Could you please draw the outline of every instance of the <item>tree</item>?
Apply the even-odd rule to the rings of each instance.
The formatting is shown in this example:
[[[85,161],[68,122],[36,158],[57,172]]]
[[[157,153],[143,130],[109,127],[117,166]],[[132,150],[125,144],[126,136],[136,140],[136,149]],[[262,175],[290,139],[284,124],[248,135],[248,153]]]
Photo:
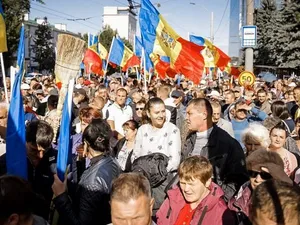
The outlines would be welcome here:
[[[34,61],[38,63],[39,65],[39,69],[40,71],[44,70],[53,71],[55,64],[55,55],[53,43],[53,38],[51,34],[51,29],[48,25],[45,17],[45,22],[42,24],[40,24],[35,32],[34,43],[34,45],[32,45],[33,51],[35,54]]]
[[[274,54],[274,50],[270,41],[273,37],[276,27],[274,23],[274,19],[277,12],[278,13],[275,2],[272,0],[263,0],[261,4],[261,8],[257,9],[256,14],[257,37],[257,47],[254,52],[254,60],[255,64],[260,65],[267,65],[274,66],[276,62],[276,54]]]
[[[88,34],[86,33],[82,35],[81,34],[81,38],[86,42],[87,45],[88,43]]]
[[[4,55],[5,67],[8,68],[12,63],[13,59],[13,55],[16,51],[18,47],[20,33],[20,29],[23,19],[24,14],[29,12],[30,10],[30,0],[3,0],[2,2],[5,20],[6,26],[7,38],[8,52],[5,52]],[[43,4],[44,4],[44,1],[40,0],[36,0],[36,2]]]
[[[99,36],[99,40],[103,46],[107,49],[108,52],[110,48],[110,46],[112,42],[113,37],[114,37],[118,34],[116,30],[114,30],[108,25],[106,25],[103,29]]]
[[[284,33],[281,38],[282,45],[281,46],[282,54],[282,59],[279,66],[287,68],[300,68],[300,0],[294,0],[287,3],[286,4],[282,11],[282,18],[283,22],[281,26],[283,27]]]
[[[15,53],[18,47],[18,46],[20,31],[21,23],[22,25],[23,15],[28,12],[29,12],[30,6],[30,0],[21,0],[17,1],[13,0],[3,0],[3,8],[6,26],[7,38],[8,52],[4,52],[5,65],[7,69],[11,64],[13,54]]]

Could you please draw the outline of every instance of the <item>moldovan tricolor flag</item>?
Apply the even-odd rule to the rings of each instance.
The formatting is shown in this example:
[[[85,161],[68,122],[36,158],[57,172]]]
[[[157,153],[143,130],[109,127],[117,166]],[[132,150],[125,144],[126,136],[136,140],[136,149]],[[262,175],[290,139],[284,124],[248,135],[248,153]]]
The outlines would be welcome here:
[[[149,0],[141,0],[141,8],[139,16],[139,20],[143,45],[145,49],[146,53],[150,55],[153,54],[160,56],[168,56],[170,59],[170,64],[171,68],[175,69],[177,73],[182,73],[196,84],[199,84],[203,73],[204,65],[204,61],[203,56],[199,53],[204,47],[195,44],[180,37],[169,25],[162,16],[151,3]]]
[[[114,38],[112,44],[110,55],[108,61],[120,66],[124,72],[125,71],[130,67],[139,66],[140,64],[140,59],[135,55],[133,53],[127,46],[126,47],[122,40],[118,38]]]
[[[191,42],[193,42],[198,45],[201,46],[205,46],[207,51],[208,50],[209,50],[213,57],[215,66],[221,69],[222,71],[227,66],[231,59],[229,59],[231,58],[220,49],[214,45],[207,39],[203,38],[204,37],[191,35],[189,37]],[[206,67],[214,67],[210,65],[209,65]],[[208,56],[209,56],[209,54],[205,54]],[[203,55],[203,52],[202,53]]]

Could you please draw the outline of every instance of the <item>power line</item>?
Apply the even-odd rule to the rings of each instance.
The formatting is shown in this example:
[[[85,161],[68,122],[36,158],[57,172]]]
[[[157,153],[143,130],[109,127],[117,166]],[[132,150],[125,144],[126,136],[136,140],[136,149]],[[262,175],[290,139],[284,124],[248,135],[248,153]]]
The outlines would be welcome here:
[[[123,5],[124,6],[128,6],[128,5],[120,1],[116,0],[114,0],[114,1],[119,3]]]
[[[218,31],[221,25],[227,10],[229,4],[229,0],[227,0],[227,3],[224,12],[223,10],[223,14],[221,20],[215,33],[214,32],[214,36]]]
[[[67,16],[66,19],[68,20],[71,18],[67,18],[70,17],[73,19],[78,19],[78,18],[72,15],[62,12],[61,12],[57,10],[52,9],[48,7],[43,6],[38,4],[32,3],[34,5],[48,10],[61,14],[65,16]],[[87,21],[84,22],[87,23],[88,23],[94,26],[98,27],[100,25]],[[101,17],[99,16],[94,16],[92,17],[91,18],[97,17]]]
[[[46,13],[50,15],[52,15],[61,19],[67,20],[68,19],[59,15],[55,14],[45,11],[31,7],[31,9],[41,12]],[[82,23],[78,21],[73,21],[79,24],[83,25],[92,29],[95,30],[99,31],[99,28],[92,27],[88,25]]]

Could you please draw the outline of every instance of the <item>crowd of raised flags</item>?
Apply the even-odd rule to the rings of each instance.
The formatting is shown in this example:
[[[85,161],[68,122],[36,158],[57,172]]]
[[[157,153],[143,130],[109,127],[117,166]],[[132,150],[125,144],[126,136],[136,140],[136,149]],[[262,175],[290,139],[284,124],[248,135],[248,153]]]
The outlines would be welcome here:
[[[113,38],[109,51],[102,45],[98,35],[88,34],[88,47],[85,53],[83,60],[87,73],[93,73],[106,77],[107,68],[109,64],[113,66],[117,65],[121,67],[123,72],[128,72],[128,69],[134,67],[137,72],[137,78],[141,80],[141,74],[151,74],[155,72],[162,80],[168,76],[174,78],[176,74],[183,74],[184,77],[192,81],[196,84],[200,83],[201,77],[216,68],[230,72],[234,72],[229,63],[230,57],[228,56],[208,40],[199,36],[189,35],[189,41],[179,36],[167,22],[149,0],[142,0],[139,18],[141,38],[135,36],[134,47],[134,51],[130,50],[118,36]],[[24,112],[22,98],[20,91],[20,87],[24,71],[24,57],[25,45],[24,26],[22,25],[20,34],[20,38],[17,61],[18,72],[13,87],[7,127],[7,151],[8,173],[26,177],[25,125],[24,120]],[[0,53],[7,51],[6,36],[6,32],[4,16],[0,0]],[[61,127],[61,132],[68,132],[67,126],[69,126],[70,114],[70,104],[69,107],[64,107],[63,117]],[[59,139],[59,145],[64,145],[65,152],[60,150],[60,154],[66,154],[69,150],[68,141],[63,138]],[[66,166],[67,155],[60,155],[62,161],[60,166],[64,172]],[[138,67],[144,70],[140,75]],[[69,133],[65,133],[67,138]]]

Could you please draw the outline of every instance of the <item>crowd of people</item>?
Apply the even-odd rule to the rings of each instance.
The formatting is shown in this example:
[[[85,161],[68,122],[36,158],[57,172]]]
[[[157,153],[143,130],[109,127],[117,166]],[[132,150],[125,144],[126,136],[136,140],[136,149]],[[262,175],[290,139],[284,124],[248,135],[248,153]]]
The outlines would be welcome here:
[[[71,150],[64,182],[56,174],[57,155],[60,148],[57,134],[59,89],[53,77],[33,78],[21,85],[25,115],[28,180],[6,174],[5,132],[9,106],[4,99],[0,106],[0,176],[0,225],[39,225],[43,224],[64,225],[155,225],[229,225],[300,224],[300,107],[300,87],[294,79],[279,79],[272,83],[268,83],[258,78],[253,86],[239,86],[237,82],[221,78],[217,80],[203,79],[198,86],[183,78],[161,80],[154,76],[146,86],[144,82],[131,77],[125,79],[111,78],[109,82],[99,77],[86,78],[82,76],[78,77],[73,92],[71,143]],[[10,90],[9,80],[7,85]]]

